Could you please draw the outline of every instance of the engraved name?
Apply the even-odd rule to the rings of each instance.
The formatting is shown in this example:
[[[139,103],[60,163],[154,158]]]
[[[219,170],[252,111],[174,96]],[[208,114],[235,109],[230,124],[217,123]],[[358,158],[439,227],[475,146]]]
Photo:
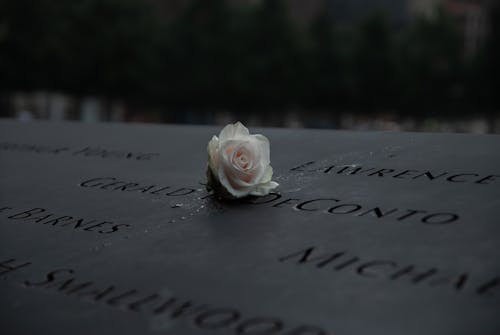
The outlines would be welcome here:
[[[424,170],[366,167],[356,164],[351,164],[333,165],[318,163],[315,161],[310,161],[294,167],[289,170],[293,172],[319,173],[325,175],[358,176],[363,176],[379,178],[389,178],[393,180],[419,180],[431,182],[441,182],[458,184],[459,183],[485,185],[498,183],[500,180],[500,174],[488,174],[474,173],[469,171],[465,172],[437,171]]]
[[[347,215],[400,222],[412,221],[430,225],[440,225],[449,224],[459,220],[460,215],[452,212],[441,212],[418,209],[410,209],[391,206],[373,205],[355,202],[334,197],[329,197],[312,199],[284,198],[281,194],[272,192],[268,195],[260,198],[253,198],[243,199],[242,202],[255,205],[266,205],[275,208],[292,208],[299,211],[306,212],[315,212],[330,215]],[[99,177],[85,180],[79,183],[79,187],[90,188],[95,188],[108,191],[117,192],[133,192],[157,196],[174,197],[179,197],[194,194],[199,196],[195,198],[191,197],[190,201],[196,201],[208,198],[214,198],[217,196],[212,192],[208,192],[203,189],[175,186],[169,186],[136,182],[132,182],[112,177]]]
[[[313,246],[284,255],[278,258],[278,262],[289,263],[302,266],[308,266],[312,271],[316,270],[329,271],[333,274],[349,271],[362,278],[403,282],[414,285],[423,285],[429,287],[436,287],[447,288],[459,292],[463,292],[467,291],[477,295],[495,297],[495,291],[500,291],[500,275],[484,280],[474,279],[468,272],[448,273],[441,270],[435,267],[410,264],[403,264],[391,259],[368,259],[359,257],[349,252],[344,250],[329,252],[320,252]]]
[[[192,188],[160,185],[154,184],[149,184],[138,182],[125,181],[112,177],[99,177],[82,181],[79,185],[80,187],[89,188],[96,188],[109,191],[130,192],[134,192],[159,196],[175,197],[188,195],[200,190]]]
[[[48,226],[59,227],[97,233],[100,234],[111,234],[130,227],[130,224],[119,224],[112,221],[104,220],[82,218],[77,216],[63,215],[60,213],[56,213],[47,209],[38,207],[26,209],[15,209],[12,207],[0,207],[0,213],[4,214],[6,218],[10,221],[18,223],[34,223]]]
[[[135,152],[120,150],[115,150],[98,147],[71,148],[66,146],[54,146],[30,144],[25,144],[6,142],[0,142],[0,150],[7,151],[30,152],[40,154],[63,155],[103,158],[132,160],[141,161],[146,161],[156,158],[161,154],[157,153],[149,153]]]
[[[121,289],[115,285],[101,285],[93,281],[79,278],[75,275],[76,270],[69,268],[59,268],[48,272],[40,278],[32,278],[22,281],[22,285],[27,288],[35,288],[53,291],[85,302],[94,303],[124,311],[141,313],[148,316],[164,320],[189,322],[192,326],[206,334],[212,331],[225,331],[232,334],[243,335],[324,335],[332,334],[318,326],[302,324],[292,325],[278,317],[265,315],[257,316],[248,316],[235,307],[227,306],[220,307],[183,298],[175,295],[158,292],[144,292],[133,288]],[[0,277],[13,271],[17,271],[30,265],[31,262],[18,261],[14,259],[10,259],[0,263]]]
[[[334,197],[328,197],[312,199],[283,198],[281,194],[275,193],[271,193],[261,198],[252,198],[244,200],[246,203],[259,205],[260,204],[268,204],[275,208],[283,208],[290,207],[300,211],[321,213],[328,215],[349,215],[359,217],[365,217],[373,219],[385,219],[398,222],[407,221],[412,221],[430,225],[438,225],[449,224],[456,221],[461,217],[457,214],[452,212],[437,212],[419,209],[407,209],[390,206],[374,205],[353,202]]]

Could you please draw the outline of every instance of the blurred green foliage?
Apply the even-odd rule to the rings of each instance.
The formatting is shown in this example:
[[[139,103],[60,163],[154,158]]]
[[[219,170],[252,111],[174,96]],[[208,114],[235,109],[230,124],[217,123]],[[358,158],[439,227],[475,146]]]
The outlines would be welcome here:
[[[500,34],[498,6],[491,14],[491,32],[481,51],[473,58],[463,58],[463,41],[452,20],[441,9],[435,19],[417,19],[401,29],[393,29],[382,13],[373,13],[362,22],[351,26],[337,25],[325,10],[306,28],[298,28],[290,18],[284,1],[276,0],[263,1],[259,6],[228,6],[224,0],[194,0],[184,12],[169,21],[150,3],[140,0],[0,0],[0,91],[54,90],[77,95],[91,94],[154,106],[173,108],[228,108],[238,110],[252,109],[319,108],[341,108],[351,110],[390,110],[417,112],[440,109],[455,113],[476,108],[491,110],[499,107],[499,38]]]

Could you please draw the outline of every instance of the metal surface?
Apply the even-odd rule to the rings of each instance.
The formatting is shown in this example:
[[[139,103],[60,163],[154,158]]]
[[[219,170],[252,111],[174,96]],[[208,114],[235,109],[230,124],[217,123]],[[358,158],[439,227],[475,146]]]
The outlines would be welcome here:
[[[265,129],[250,130],[265,134],[271,141],[271,157],[276,179],[281,185],[278,194],[237,202],[220,202],[204,189],[207,141],[221,129],[212,127],[55,123],[20,123],[0,121],[0,325],[7,334],[277,334],[300,335],[331,334],[440,334],[500,334],[500,175],[500,136]]]

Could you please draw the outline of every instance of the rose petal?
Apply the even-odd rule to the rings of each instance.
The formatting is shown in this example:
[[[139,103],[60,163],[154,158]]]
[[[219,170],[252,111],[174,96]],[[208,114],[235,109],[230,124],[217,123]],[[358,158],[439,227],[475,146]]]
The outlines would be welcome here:
[[[219,181],[230,194],[236,198],[241,198],[248,195],[250,190],[247,188],[238,189],[234,187],[226,176],[224,171],[223,170],[225,169],[219,169],[218,171],[218,175]]]
[[[252,143],[258,148],[256,149],[260,154],[260,161],[265,165],[269,165],[270,163],[270,145],[269,141],[266,136],[259,134],[255,134],[257,135],[251,135],[250,137],[252,141]]]
[[[239,122],[234,123],[236,124],[229,124],[222,129],[219,135],[219,137],[220,141],[233,140],[235,139],[244,137],[249,136],[249,131],[244,125]]]
[[[209,158],[208,160],[210,168],[214,171],[214,173],[217,171],[218,165],[217,153],[219,144],[219,140],[217,136],[213,136],[211,140],[209,142],[207,146],[207,150]]]
[[[279,184],[273,181],[269,181],[269,182],[261,184],[260,184],[256,187],[249,193],[250,195],[259,196],[263,196],[269,194],[269,192],[270,192],[275,189],[279,186]]]
[[[272,180],[273,171],[272,167],[269,165],[268,165],[265,170],[265,172],[260,182],[261,183],[267,183]]]

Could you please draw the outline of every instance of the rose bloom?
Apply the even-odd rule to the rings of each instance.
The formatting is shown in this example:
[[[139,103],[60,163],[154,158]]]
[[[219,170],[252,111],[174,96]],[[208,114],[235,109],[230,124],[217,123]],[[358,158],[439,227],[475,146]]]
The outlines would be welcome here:
[[[241,198],[249,195],[258,196],[267,195],[271,191],[277,188],[279,184],[271,180],[274,171],[270,165],[270,145],[268,139],[264,136],[260,134],[250,135],[248,129],[238,121],[237,123],[225,126],[220,133],[219,137],[215,136],[209,141],[207,149],[208,153],[208,165],[207,170],[208,186],[212,188],[220,195],[227,198]]]

